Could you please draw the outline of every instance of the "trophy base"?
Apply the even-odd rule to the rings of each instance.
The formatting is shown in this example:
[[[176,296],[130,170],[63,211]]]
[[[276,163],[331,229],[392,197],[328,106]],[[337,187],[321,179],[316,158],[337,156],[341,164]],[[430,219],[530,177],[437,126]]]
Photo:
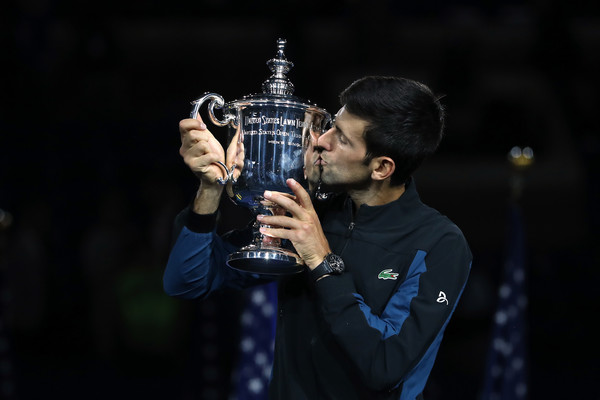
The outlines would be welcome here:
[[[280,248],[260,248],[256,246],[248,246],[236,252],[230,254],[227,262],[228,266],[234,269],[246,272],[267,275],[286,275],[300,273],[306,268],[298,255]]]

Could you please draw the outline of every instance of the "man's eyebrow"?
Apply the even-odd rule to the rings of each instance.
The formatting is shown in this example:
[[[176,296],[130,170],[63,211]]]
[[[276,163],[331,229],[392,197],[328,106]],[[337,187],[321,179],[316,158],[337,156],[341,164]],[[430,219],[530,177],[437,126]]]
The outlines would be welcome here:
[[[345,136],[346,136],[344,132],[336,122],[336,121],[334,118],[332,122],[332,127],[336,130],[341,134]]]

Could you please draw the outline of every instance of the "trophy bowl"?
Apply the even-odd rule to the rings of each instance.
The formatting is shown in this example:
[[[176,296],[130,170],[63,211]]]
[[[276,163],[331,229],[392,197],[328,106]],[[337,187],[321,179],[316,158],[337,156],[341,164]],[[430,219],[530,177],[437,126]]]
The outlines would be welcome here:
[[[209,118],[214,125],[228,128],[226,160],[218,163],[225,173],[217,182],[227,186],[226,191],[235,204],[251,209],[255,218],[257,214],[273,215],[284,215],[286,210],[263,198],[264,190],[277,191],[292,194],[285,181],[291,177],[307,188],[307,183],[304,174],[304,155],[310,140],[324,131],[332,119],[327,111],[292,95],[294,88],[286,75],[293,64],[285,58],[284,50],[286,41],[279,38],[277,56],[267,62],[273,75],[262,84],[262,93],[245,96],[238,100],[225,103],[223,97],[215,93],[207,93],[193,102],[191,118],[196,118],[202,104],[208,101]],[[252,273],[271,275],[281,275],[297,273],[304,270],[304,263],[289,241],[265,236],[259,232],[260,224],[255,220],[253,226],[252,241],[228,256],[227,265],[232,268]],[[215,114],[215,108],[222,110],[223,117],[219,119]]]

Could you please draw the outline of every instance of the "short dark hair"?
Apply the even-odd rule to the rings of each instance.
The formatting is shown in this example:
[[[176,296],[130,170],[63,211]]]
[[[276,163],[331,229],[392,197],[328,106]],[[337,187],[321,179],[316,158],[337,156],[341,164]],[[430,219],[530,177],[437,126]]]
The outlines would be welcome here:
[[[434,153],[443,137],[445,112],[437,96],[425,85],[416,81],[399,77],[367,76],[354,82],[340,94],[340,101],[347,111],[368,122],[364,134],[367,150],[365,163],[378,156],[387,156],[393,159],[396,167],[391,179],[391,185],[399,185],[405,183],[426,157]]]

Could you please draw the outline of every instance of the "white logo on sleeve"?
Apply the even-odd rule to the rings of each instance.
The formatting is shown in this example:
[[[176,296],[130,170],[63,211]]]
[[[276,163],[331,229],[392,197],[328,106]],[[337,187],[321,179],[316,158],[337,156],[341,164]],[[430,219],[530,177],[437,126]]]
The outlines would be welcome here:
[[[446,302],[447,306],[449,303],[446,296],[446,294],[442,291],[440,291],[437,300],[437,302],[440,303]]]

